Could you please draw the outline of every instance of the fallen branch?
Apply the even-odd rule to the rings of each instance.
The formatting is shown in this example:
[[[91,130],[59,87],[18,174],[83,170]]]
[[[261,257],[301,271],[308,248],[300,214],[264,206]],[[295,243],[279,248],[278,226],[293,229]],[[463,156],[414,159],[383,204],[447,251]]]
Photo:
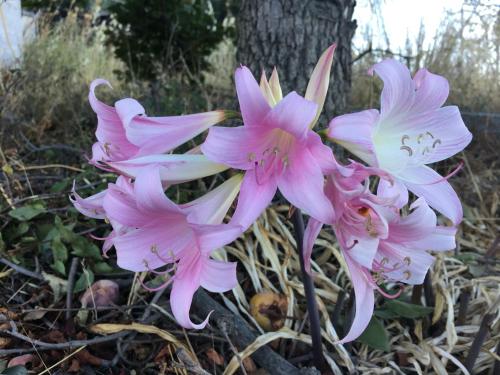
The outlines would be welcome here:
[[[205,316],[212,312],[211,321],[220,329],[224,329],[235,345],[240,348],[245,348],[254,342],[257,336],[253,330],[245,320],[239,316],[232,313],[213,299],[204,291],[200,288],[193,298],[192,310],[197,312],[200,315]],[[310,369],[299,369],[293,365],[269,347],[262,347],[252,355],[253,360],[261,367],[269,371],[274,375],[297,375],[306,373],[313,374],[319,374],[318,370]]]

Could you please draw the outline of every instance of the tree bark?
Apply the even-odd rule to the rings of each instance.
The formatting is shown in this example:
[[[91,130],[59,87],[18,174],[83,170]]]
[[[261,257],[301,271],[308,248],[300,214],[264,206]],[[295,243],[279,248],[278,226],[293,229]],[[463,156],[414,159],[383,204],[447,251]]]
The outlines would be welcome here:
[[[274,66],[278,68],[280,80],[284,93],[295,91],[304,96],[310,75],[321,53],[334,41],[337,45],[332,70],[330,86],[320,127],[326,127],[325,120],[341,113],[345,110],[351,86],[351,43],[357,23],[352,18],[355,4],[355,0],[241,0],[241,6],[237,24],[238,28],[238,62],[249,67],[258,79],[263,69],[270,74]]]

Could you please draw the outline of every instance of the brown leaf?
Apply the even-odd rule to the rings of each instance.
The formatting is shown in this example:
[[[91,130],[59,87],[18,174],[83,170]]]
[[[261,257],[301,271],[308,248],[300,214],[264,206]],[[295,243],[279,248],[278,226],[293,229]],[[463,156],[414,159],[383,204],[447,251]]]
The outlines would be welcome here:
[[[80,364],[78,360],[76,359],[72,359],[69,367],[67,370],[67,372],[72,373],[78,373],[80,370]]]
[[[89,364],[95,366],[99,366],[102,364],[103,360],[100,358],[93,355],[85,349],[83,349],[76,354],[75,357],[79,360],[80,364]]]
[[[0,337],[0,348],[4,348],[10,344],[12,340],[9,338],[4,337]]]
[[[99,307],[103,307],[112,305],[116,303],[119,297],[119,287],[117,283],[113,281],[109,280],[99,280],[91,285],[91,287],[86,290],[82,296],[80,300],[83,307],[92,306]]]
[[[222,366],[224,363],[224,359],[221,354],[220,354],[212,348],[209,348],[205,353],[209,360],[215,364],[219,366]]]
[[[246,357],[248,358],[243,359],[242,363],[247,372],[253,372],[257,371],[257,367],[251,357]]]
[[[8,363],[7,367],[20,366],[24,366],[34,360],[34,356],[31,354],[27,354],[19,356],[18,356],[11,359]]]

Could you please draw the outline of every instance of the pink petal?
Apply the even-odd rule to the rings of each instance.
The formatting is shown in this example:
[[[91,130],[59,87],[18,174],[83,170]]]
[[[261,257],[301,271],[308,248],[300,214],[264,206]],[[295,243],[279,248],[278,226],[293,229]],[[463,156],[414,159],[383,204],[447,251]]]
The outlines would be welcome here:
[[[307,147],[313,156],[316,162],[320,167],[324,174],[331,173],[336,169],[337,169],[338,165],[337,161],[336,161],[331,148],[325,145],[322,141],[320,136],[316,133],[311,131],[312,132],[308,132],[307,139]]]
[[[348,255],[345,258],[350,274],[355,296],[355,315],[349,331],[343,339],[337,342],[339,344],[353,341],[361,335],[368,325],[373,314],[374,308],[374,293],[373,288],[367,278],[362,268],[357,265]]]
[[[237,262],[224,262],[213,260],[208,258],[204,262],[200,282],[202,287],[211,292],[218,293],[229,291],[238,285],[236,274]]]
[[[105,153],[105,160],[110,160],[123,159],[131,157],[137,153],[138,148],[127,140],[121,119],[116,112],[115,108],[107,105],[98,100],[95,94],[95,88],[103,83],[111,87],[107,81],[99,79],[91,83],[89,95],[89,101],[92,108],[97,115],[98,119],[98,124],[96,132],[96,137],[106,149],[108,149],[109,155]],[[92,158],[94,161],[101,160],[102,154],[97,152],[95,148],[96,156]]]
[[[244,124],[247,126],[261,126],[264,118],[271,108],[261,91],[257,82],[248,68],[243,66],[236,70],[235,75],[235,81],[237,93]]]
[[[125,226],[134,228],[146,225],[152,220],[151,215],[150,215],[139,210],[137,206],[135,197],[133,195],[125,193],[122,189],[113,184],[109,184],[108,191],[103,200],[103,207],[107,216],[111,221],[115,221]]]
[[[282,175],[278,177],[278,185],[281,192],[290,203],[299,208],[309,215],[322,222],[327,223],[332,223],[334,218],[334,214],[332,205],[324,193],[324,177],[320,167],[309,150],[298,145],[296,145],[289,155],[289,163]]]
[[[254,221],[255,221],[271,202],[277,190],[277,180],[273,177],[269,178],[266,182],[258,185],[254,169],[245,173],[242,183],[236,209],[232,217],[231,222],[242,226],[245,231]]]
[[[311,75],[305,94],[305,99],[315,102],[318,106],[316,115],[310,126],[311,128],[317,121],[323,108],[328,89],[330,77],[331,68],[333,60],[334,52],[336,48],[336,44],[332,44],[329,48],[324,51],[317,63]]]
[[[434,251],[447,251],[455,249],[456,245],[456,237],[457,228],[453,227],[437,226],[433,232],[422,238],[417,241],[411,242],[406,245],[410,248]]]
[[[448,182],[434,170],[426,166],[422,166],[407,169],[398,176],[408,189],[416,195],[425,199],[430,206],[450,219],[456,226],[462,219],[463,215],[461,203],[456,193]]]
[[[126,269],[135,272],[140,272],[158,268],[174,261],[179,255],[185,251],[186,247],[195,247],[194,234],[184,222],[168,221],[163,221],[158,219],[150,221],[149,225],[129,232],[123,235],[116,236],[113,240],[117,255],[117,263],[120,268]]]
[[[378,185],[377,192],[377,196],[384,198],[391,198],[396,196],[399,198],[395,202],[395,207],[400,209],[405,206],[408,202],[409,197],[408,190],[405,185],[398,180],[394,180],[391,186],[391,182],[381,178]]]
[[[217,163],[210,161],[205,155],[181,154],[163,154],[155,155],[145,156],[124,161],[110,162],[107,164],[121,174],[131,177],[135,177],[145,168],[149,168],[154,165],[160,166],[160,174],[161,180],[172,184],[184,182],[212,175],[226,170],[228,167],[222,164]]]
[[[406,113],[413,105],[415,97],[415,85],[408,69],[405,65],[393,59],[387,59],[371,67],[371,72],[375,72],[382,80],[384,84],[381,96],[381,115],[384,119],[392,116],[396,117],[402,113]]]
[[[195,200],[185,204],[181,205],[182,210],[188,215],[188,222],[195,224],[221,224],[238,193],[242,182],[243,175],[237,174],[226,181],[215,189]]]
[[[153,165],[151,168],[145,168],[137,175],[134,186],[134,192],[138,208],[145,213],[155,213],[160,214],[164,217],[172,216],[170,217],[175,218],[180,216],[184,217],[180,208],[165,195],[160,177],[159,167]]]
[[[200,256],[198,254],[194,260],[188,259],[183,259],[179,264],[179,269],[175,276],[170,296],[170,303],[172,312],[177,322],[183,327],[189,329],[201,329],[205,327],[209,320],[209,315],[201,324],[196,324],[191,321],[189,314],[189,312],[194,294],[200,286],[203,264]]]
[[[295,92],[291,92],[280,101],[267,115],[264,120],[265,126],[269,128],[280,128],[300,139],[305,137],[307,134],[309,129],[309,125],[313,120],[316,114],[317,108],[317,104],[311,101],[307,100],[300,96]]]
[[[120,119],[125,131],[129,126],[131,121],[137,116],[145,116],[145,110],[143,106],[136,100],[131,98],[126,98],[120,100],[115,103],[116,112]]]
[[[209,112],[187,115],[163,117],[135,117],[126,128],[126,134],[128,139],[134,144],[141,148],[137,156],[164,153],[174,149],[197,136],[215,124],[224,120],[226,116],[224,111],[213,111]]]
[[[260,155],[268,148],[272,146],[275,138],[275,132],[271,129],[266,129],[262,127],[248,127],[243,126],[234,128],[224,127],[213,127],[211,128],[205,141],[201,147],[203,153],[209,159],[215,162],[222,163],[231,167],[244,170],[253,169],[255,165],[255,158]]]
[[[372,138],[374,127],[378,120],[379,116],[378,111],[372,109],[336,117],[330,122],[328,132],[328,137],[332,138],[333,140],[370,165],[376,165],[376,161],[374,153],[374,148]]]
[[[192,230],[195,232],[199,249],[203,254],[208,256],[211,252],[232,242],[243,233],[243,229],[240,225],[232,224],[204,225],[199,224],[195,225],[191,225]]]
[[[85,216],[97,219],[104,219],[106,216],[103,206],[103,200],[107,192],[107,190],[102,191],[96,194],[86,198],[82,198],[81,196],[76,193],[75,186],[74,182],[70,199],[76,209]]]
[[[303,254],[305,266],[306,271],[310,274],[311,272],[311,258],[312,252],[314,245],[314,243],[320,232],[323,225],[323,223],[311,217],[310,217],[306,228],[304,233]]]
[[[388,279],[403,282],[412,285],[418,285],[423,283],[426,274],[433,263],[435,258],[423,250],[417,251],[413,248],[403,246],[397,243],[388,242],[384,242],[379,253],[379,261],[385,257],[385,267],[394,270],[384,272],[384,275],[388,277]]]
[[[445,77],[431,73],[426,69],[419,69],[413,79],[416,89],[415,105],[413,110],[419,110],[423,112],[441,107],[445,102],[449,94],[449,83]]]
[[[389,241],[394,242],[404,243],[406,242],[419,240],[434,232],[437,221],[436,215],[428,205],[423,198],[420,198],[413,203],[411,207],[413,210],[409,215],[399,218],[395,221],[389,223]]]
[[[360,265],[369,269],[371,269],[374,260],[379,246],[379,239],[368,236],[364,236],[366,237],[354,236],[348,237],[345,244],[351,247],[349,249],[343,248],[342,249],[353,261]]]
[[[472,135],[465,125],[461,117],[458,107],[452,106],[447,106],[423,114],[419,113],[410,113],[404,123],[397,129],[401,134],[405,132],[411,137],[409,144],[414,150],[412,165],[434,163],[448,158],[463,150],[472,141]],[[418,139],[421,134],[425,134],[420,147],[418,147]]]

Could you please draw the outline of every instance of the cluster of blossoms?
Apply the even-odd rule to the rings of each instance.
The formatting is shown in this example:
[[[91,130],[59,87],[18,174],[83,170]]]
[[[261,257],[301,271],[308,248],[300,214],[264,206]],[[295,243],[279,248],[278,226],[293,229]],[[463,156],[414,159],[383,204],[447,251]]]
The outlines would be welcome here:
[[[106,190],[87,198],[81,198],[74,190],[71,198],[75,207],[86,216],[108,220],[113,230],[104,240],[103,250],[105,254],[114,246],[119,267],[136,272],[146,271],[165,276],[166,282],[159,289],[171,284],[170,302],[174,318],[185,328],[204,328],[209,318],[200,324],[193,323],[188,315],[193,296],[200,286],[212,292],[226,292],[237,285],[236,263],[218,261],[210,257],[215,250],[234,241],[255,221],[271,202],[278,189],[289,202],[310,216],[303,243],[306,268],[311,273],[311,254],[315,240],[324,224],[333,228],[350,274],[356,297],[356,313],[350,331],[340,342],[352,341],[364,331],[373,313],[375,290],[390,298],[398,296],[401,290],[391,295],[382,287],[386,284],[421,284],[434,259],[428,252],[454,249],[456,228],[462,218],[461,202],[447,180],[454,172],[444,178],[427,165],[450,157],[464,149],[473,137],[462,121],[458,108],[451,106],[442,107],[450,91],[446,79],[421,68],[412,79],[408,69],[396,60],[388,59],[376,64],[369,73],[378,75],[384,83],[380,111],[373,109],[334,118],[325,132],[329,139],[350,151],[367,166],[352,159],[347,166],[337,162],[331,150],[312,129],[318,120],[326,96],[335,46],[331,46],[323,54],[313,72],[304,97],[292,91],[283,97],[276,69],[269,79],[263,74],[259,84],[244,65],[236,70],[235,81],[243,125],[238,127],[213,126],[233,115],[228,111],[215,111],[190,115],[163,117],[147,117],[143,107],[134,99],[119,100],[113,107],[100,102],[95,95],[95,88],[107,81],[95,80],[90,87],[89,101],[98,118],[97,138],[90,163],[120,176]],[[177,204],[166,196],[169,186],[216,174],[230,168],[240,171],[212,191],[189,203]],[[183,154],[171,153],[178,147],[207,130],[208,134],[201,145]],[[438,225],[435,210],[453,222],[451,226]],[[236,208],[229,222],[222,223],[237,196]],[[409,204],[409,190],[418,198]]]

